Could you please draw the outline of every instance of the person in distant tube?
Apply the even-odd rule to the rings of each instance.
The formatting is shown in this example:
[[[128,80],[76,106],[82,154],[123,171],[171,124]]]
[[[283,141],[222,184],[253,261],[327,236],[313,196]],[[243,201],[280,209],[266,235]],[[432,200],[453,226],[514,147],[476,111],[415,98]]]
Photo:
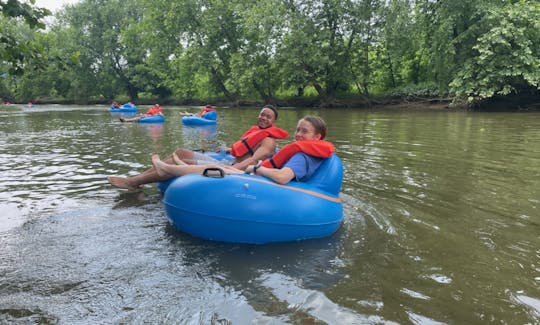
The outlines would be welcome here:
[[[146,113],[136,115],[136,116],[129,118],[122,118],[121,116],[120,121],[123,122],[134,122],[140,120],[141,118],[158,115],[163,116],[162,112],[163,108],[158,104],[156,104],[151,107],[150,107]]]

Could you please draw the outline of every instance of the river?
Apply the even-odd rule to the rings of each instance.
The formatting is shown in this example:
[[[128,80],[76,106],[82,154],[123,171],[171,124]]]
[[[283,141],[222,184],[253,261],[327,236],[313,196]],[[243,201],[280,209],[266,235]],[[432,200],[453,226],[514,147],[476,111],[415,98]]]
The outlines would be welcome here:
[[[33,108],[3,108],[0,117],[0,323],[43,324],[520,324],[540,324],[540,113],[488,113],[419,109],[345,110],[281,109],[278,125],[292,132],[298,119],[306,114],[321,115],[328,123],[328,139],[335,144],[345,170],[341,196],[344,207],[344,223],[334,236],[315,240],[265,245],[226,244],[194,238],[175,229],[166,218],[159,193],[153,185],[131,193],[110,187],[105,176],[137,174],[149,166],[151,153],[167,154],[177,147],[208,148],[236,140],[247,127],[255,123],[259,109],[220,108],[217,128],[196,128],[183,126],[178,113],[186,107],[165,107],[165,124],[123,124],[103,106],[37,105]]]

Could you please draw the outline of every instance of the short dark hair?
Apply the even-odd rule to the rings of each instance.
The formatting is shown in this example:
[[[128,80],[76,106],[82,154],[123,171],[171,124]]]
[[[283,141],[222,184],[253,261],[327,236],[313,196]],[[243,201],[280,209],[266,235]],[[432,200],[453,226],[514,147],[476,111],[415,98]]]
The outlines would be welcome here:
[[[270,104],[265,104],[267,105],[263,106],[263,110],[264,108],[268,108],[270,109],[274,112],[275,118],[276,121],[278,118],[278,112],[275,106],[274,106]]]

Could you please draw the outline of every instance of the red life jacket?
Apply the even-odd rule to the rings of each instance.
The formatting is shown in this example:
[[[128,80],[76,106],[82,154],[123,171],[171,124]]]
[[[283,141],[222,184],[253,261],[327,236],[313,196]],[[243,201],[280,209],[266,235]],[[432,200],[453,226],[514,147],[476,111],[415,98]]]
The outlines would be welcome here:
[[[263,160],[262,166],[269,168],[281,168],[295,153],[302,152],[308,155],[320,158],[329,158],[335,150],[334,144],[324,140],[303,140],[301,141],[296,141],[286,145],[269,159]]]
[[[153,106],[144,114],[151,115],[155,115],[161,112],[162,111],[162,107],[160,106]]]
[[[211,107],[205,107],[201,109],[201,110],[198,114],[199,116],[203,116],[205,113],[213,111],[215,111],[217,110]]]
[[[264,139],[267,137],[270,137],[278,139],[283,139],[288,136],[288,132],[280,128],[273,126],[263,129],[257,126],[252,126],[242,135],[241,139],[232,144],[231,149],[231,154],[235,157],[242,157],[248,153],[253,155],[254,151],[253,148]]]

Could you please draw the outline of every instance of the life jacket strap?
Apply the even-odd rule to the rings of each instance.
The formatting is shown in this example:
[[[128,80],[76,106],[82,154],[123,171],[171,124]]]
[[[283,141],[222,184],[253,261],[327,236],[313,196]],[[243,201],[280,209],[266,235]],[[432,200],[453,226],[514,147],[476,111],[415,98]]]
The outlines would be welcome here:
[[[243,144],[244,144],[251,156],[255,155],[253,150],[249,145],[246,140],[246,138],[244,138],[241,140]]]

